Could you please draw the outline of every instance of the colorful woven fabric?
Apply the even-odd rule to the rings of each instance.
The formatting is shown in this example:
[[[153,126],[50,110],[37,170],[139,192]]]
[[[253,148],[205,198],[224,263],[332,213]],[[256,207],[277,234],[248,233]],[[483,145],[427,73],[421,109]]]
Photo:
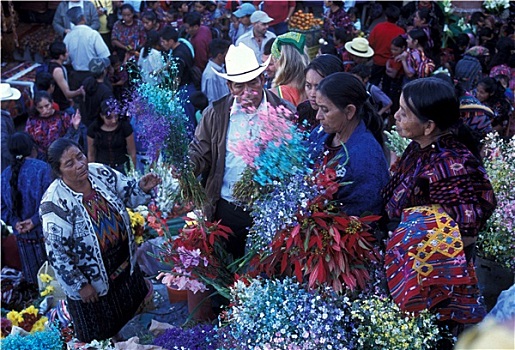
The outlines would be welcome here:
[[[461,236],[458,225],[444,210],[440,205],[412,207],[404,210],[401,222],[388,242],[385,263],[388,283],[392,297],[402,310],[417,313],[426,309],[438,312],[440,321],[452,320],[462,323],[476,323],[482,320],[486,313],[484,306],[479,301],[479,291],[476,286],[477,282],[472,262],[468,263],[465,257]]]

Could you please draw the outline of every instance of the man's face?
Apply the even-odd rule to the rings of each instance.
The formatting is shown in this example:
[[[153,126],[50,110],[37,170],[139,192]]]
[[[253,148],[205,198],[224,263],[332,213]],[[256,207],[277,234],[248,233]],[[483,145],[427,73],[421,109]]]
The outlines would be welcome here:
[[[257,22],[253,25],[254,30],[254,34],[261,37],[264,37],[268,29],[269,25],[268,23]]]
[[[169,51],[172,47],[175,42],[173,39],[167,40],[160,38],[160,44],[164,51]]]
[[[183,27],[186,33],[190,35],[191,37],[195,36],[195,35],[198,31],[199,30],[199,26],[198,25],[190,26],[189,24],[185,23],[183,23]]]
[[[264,77],[262,73],[261,75],[255,78],[250,81],[243,83],[239,83],[228,81],[228,86],[231,93],[236,99],[238,103],[243,107],[241,108],[247,108],[251,111],[259,106],[263,98]]]

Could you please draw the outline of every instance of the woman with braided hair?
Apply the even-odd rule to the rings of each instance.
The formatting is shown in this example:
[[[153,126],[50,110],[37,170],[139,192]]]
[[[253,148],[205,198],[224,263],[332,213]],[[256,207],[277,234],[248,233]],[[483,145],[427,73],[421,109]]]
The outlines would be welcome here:
[[[37,159],[37,150],[35,144],[30,135],[24,132],[19,132],[12,135],[9,142],[9,149],[13,158],[12,164],[1,173],[1,218],[8,225],[12,226],[13,232],[16,236],[24,277],[30,283],[37,284],[37,274],[39,267],[47,260],[39,213],[39,207],[42,196],[52,181],[50,165]]]

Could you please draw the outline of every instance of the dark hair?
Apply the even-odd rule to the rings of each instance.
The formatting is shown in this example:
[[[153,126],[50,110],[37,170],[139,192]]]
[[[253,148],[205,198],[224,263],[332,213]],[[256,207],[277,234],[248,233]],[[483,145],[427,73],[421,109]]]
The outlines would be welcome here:
[[[214,59],[217,55],[226,53],[231,44],[229,41],[221,39],[213,39],[209,44],[209,48],[210,56]]]
[[[421,45],[424,49],[425,53],[427,54],[426,50],[427,48],[428,38],[426,34],[423,29],[415,28],[417,29],[412,29],[408,34],[411,38],[418,41],[419,45]]]
[[[184,17],[183,22],[187,24],[192,27],[196,25],[198,26],[202,25],[201,24],[202,15],[199,13],[195,11],[193,12],[187,13]]]
[[[422,78],[410,82],[403,87],[402,93],[405,102],[410,109],[421,121],[425,122],[432,120],[441,131],[452,131],[456,136],[458,140],[466,146],[477,159],[481,159],[479,149],[479,144],[478,140],[472,133],[469,127],[461,122],[459,108],[460,104],[453,85],[441,79],[432,77]]]
[[[127,9],[131,11],[132,15],[133,13],[134,15],[135,11],[134,7],[130,4],[123,4],[120,8],[120,13],[124,11],[123,10]]]
[[[347,14],[350,15],[352,14],[356,16],[357,19],[359,19],[359,12],[357,8],[355,7],[351,7],[347,10]]]
[[[345,28],[336,28],[334,32],[334,39],[337,39],[344,43],[345,43],[352,40],[352,34],[349,34],[346,30]]]
[[[149,11],[146,11],[142,14],[141,19],[146,19],[152,22],[157,22],[158,19],[156,13],[151,10],[147,10]]]
[[[77,25],[82,21],[85,20],[84,13],[81,7],[73,7],[69,9],[68,9],[66,13],[66,14],[72,24]]]
[[[404,48],[405,48],[407,47],[407,43],[405,35],[399,35],[393,39],[392,40],[391,44],[397,47]]]
[[[273,45],[274,41],[275,43],[275,38],[271,38],[273,39],[268,40],[264,46],[263,50],[263,54],[269,56],[271,53],[271,49]]]
[[[206,95],[200,91],[196,91],[191,94],[189,99],[190,99],[191,104],[195,107],[196,110],[200,110],[201,112],[210,104]]]
[[[341,8],[344,6],[344,1],[332,1],[332,4]]]
[[[484,21],[486,18],[486,17],[482,12],[478,11],[477,11],[473,13],[472,14],[470,18],[469,23],[472,25],[476,25],[480,20]]]
[[[25,132],[17,132],[10,136],[8,146],[13,159],[11,166],[11,177],[9,181],[11,189],[11,195],[13,206],[13,211],[20,217],[23,206],[22,199],[22,195],[18,188],[18,179],[21,168],[27,156],[30,156],[35,146],[35,143],[29,134]]]
[[[505,97],[505,89],[500,82],[493,78],[489,77],[485,77],[478,82],[478,86],[482,85],[485,91],[490,94],[490,96],[487,101],[490,102],[496,101],[500,99],[504,99]]]
[[[34,104],[34,115],[38,116],[40,114],[39,113],[36,108],[37,104],[43,100],[43,99],[47,99],[51,104],[53,101],[52,96],[46,91],[37,91],[35,94],[33,102]]]
[[[431,26],[434,24],[435,20],[430,10],[423,8],[425,9],[420,9],[416,11],[418,14],[419,18],[425,20],[426,23],[430,26]]]
[[[367,128],[373,135],[382,148],[384,143],[383,134],[383,121],[373,106],[369,103],[369,95],[366,90],[364,84],[356,77],[350,73],[343,72],[339,72],[328,75],[318,85],[317,90],[331,101],[338,109],[343,110],[351,103],[356,107],[356,116],[361,120],[363,120]]]
[[[159,44],[159,36],[158,32],[154,30],[150,30],[146,35],[146,40],[143,51],[142,56],[144,59],[148,56],[151,51],[151,49],[155,46]]]
[[[356,75],[363,79],[363,80],[371,77],[371,67],[367,65],[363,64],[359,64],[357,65],[351,69],[351,73]]]
[[[324,54],[317,57],[310,62],[305,69],[304,72],[306,75],[308,71],[313,70],[317,72],[320,76],[324,78],[331,74],[344,71],[344,66],[342,61],[339,57],[332,55]]]
[[[65,55],[67,51],[66,45],[62,42],[53,42],[49,47],[49,51],[51,59],[60,59],[58,58],[62,55]]]
[[[401,12],[399,8],[398,7],[393,5],[389,5],[385,10],[385,12],[384,12],[388,22],[392,23],[396,23],[399,20]]]
[[[512,52],[515,48],[515,44],[511,38],[507,37],[503,37],[498,40],[496,47],[496,52],[492,58],[489,65],[489,70],[496,66],[504,64],[509,65],[510,63],[510,59],[513,55]]]
[[[65,151],[72,147],[77,147],[81,152],[83,151],[80,145],[74,141],[70,139],[62,137],[56,140],[49,146],[47,153],[47,163],[51,166],[53,173],[57,176],[61,175],[60,166],[61,166],[60,162],[61,158]]]
[[[159,34],[160,38],[161,38],[167,41],[169,40],[173,40],[176,42],[178,41],[179,37],[178,31],[174,28],[172,27],[167,25],[161,30]]]
[[[113,66],[116,64],[121,63],[121,60],[119,56],[117,55],[110,55],[109,59],[110,61],[111,66],[115,67]]]
[[[336,48],[333,43],[329,42],[324,42],[324,44],[320,45],[319,51],[321,55],[332,55],[339,58],[340,56]]]
[[[36,76],[35,82],[36,88],[36,90],[41,91],[47,91],[53,84],[55,87],[55,80],[54,80],[52,75],[48,72],[38,72]]]
[[[470,41],[470,37],[465,33],[461,33],[456,37],[455,42],[458,47],[466,47],[469,45]]]

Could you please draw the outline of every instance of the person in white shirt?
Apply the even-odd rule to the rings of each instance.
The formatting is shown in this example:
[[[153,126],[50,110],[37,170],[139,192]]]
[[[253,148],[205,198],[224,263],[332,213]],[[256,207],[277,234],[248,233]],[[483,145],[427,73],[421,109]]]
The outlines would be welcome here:
[[[67,34],[63,41],[67,48],[72,66],[74,71],[70,80],[70,89],[75,90],[81,86],[83,80],[90,75],[89,68],[89,62],[94,58],[105,58],[107,65],[109,60],[110,52],[107,46],[98,32],[87,26],[83,11],[80,7],[74,7],[67,11],[68,18],[74,25],[73,29]]]
[[[252,31],[250,31],[244,34],[236,40],[236,45],[243,43],[254,51],[256,57],[259,63],[263,63],[262,58],[265,44],[270,40],[277,37],[274,33],[268,30],[270,22],[274,19],[270,17],[263,11],[255,11],[250,18],[253,27]]]

